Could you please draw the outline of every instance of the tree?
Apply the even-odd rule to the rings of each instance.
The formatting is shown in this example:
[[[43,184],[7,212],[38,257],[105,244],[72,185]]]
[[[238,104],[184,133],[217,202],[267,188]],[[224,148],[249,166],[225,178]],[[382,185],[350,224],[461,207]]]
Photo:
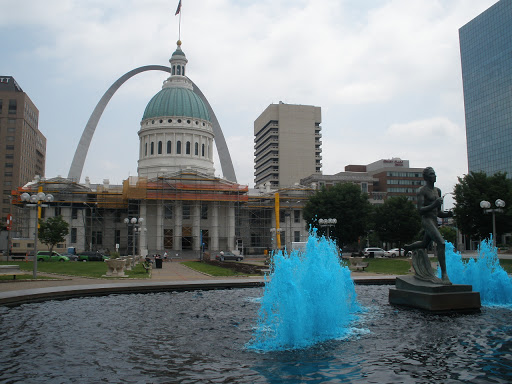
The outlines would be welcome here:
[[[448,226],[443,226],[439,228],[439,230],[445,241],[449,241],[451,243],[455,246],[457,246],[456,239],[456,229],[452,227]]]
[[[351,243],[356,242],[360,236],[366,233],[367,225],[367,221],[372,208],[370,204],[366,193],[362,193],[359,186],[351,183],[338,184],[328,189],[324,187],[309,199],[304,208],[303,212],[303,216],[308,225],[312,227],[318,228],[318,234],[323,235],[327,234],[327,228],[319,226],[318,219],[322,218],[324,219],[333,218],[337,219],[337,224],[329,230],[331,236],[338,239],[339,246]]]
[[[59,243],[65,241],[65,237],[69,232],[69,224],[63,220],[62,216],[57,216],[55,217],[51,217],[45,220],[41,219],[39,221],[39,227],[38,236],[40,241],[48,246],[50,252],[53,251],[54,246]]]
[[[385,200],[384,204],[376,207],[373,215],[374,229],[379,235],[380,239],[383,241],[397,244],[399,249],[404,244],[412,241],[421,229],[421,220],[416,206],[404,196],[394,196]]]
[[[458,177],[458,183],[454,188],[454,194],[455,204],[454,208],[455,220],[458,228],[463,234],[480,238],[487,238],[492,231],[492,214],[485,214],[479,203],[483,200],[489,201],[494,207],[494,203],[497,199],[501,199],[506,202],[505,213],[496,213],[496,229],[498,233],[504,233],[512,230],[512,180],[506,178],[506,173],[497,173],[492,176],[488,176],[482,172],[471,172],[462,178]]]

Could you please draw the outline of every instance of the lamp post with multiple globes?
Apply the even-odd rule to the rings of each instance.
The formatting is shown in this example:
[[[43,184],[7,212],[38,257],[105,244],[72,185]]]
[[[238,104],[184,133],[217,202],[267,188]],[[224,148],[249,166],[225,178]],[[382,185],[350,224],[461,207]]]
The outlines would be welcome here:
[[[131,218],[126,218],[124,219],[124,223],[129,227],[131,224],[133,227],[132,248],[132,255],[135,256],[136,248],[136,235],[139,234],[139,236],[141,231],[145,230],[146,229],[141,227],[144,222],[144,218],[141,218],[133,217]],[[128,250],[129,242],[129,232],[128,230],[127,239],[127,248]]]
[[[506,206],[505,201],[504,201],[500,199],[496,199],[495,204],[496,208],[491,208],[491,203],[488,201],[484,200],[480,202],[480,206],[484,211],[484,213],[492,213],[493,234],[493,246],[496,247],[496,230],[495,217],[495,213],[499,213],[503,212],[503,208]]]
[[[318,224],[322,227],[327,227],[327,238],[330,238],[330,228],[336,225],[337,223],[337,219],[333,218],[323,219],[322,218],[318,220]]]
[[[21,201],[25,202],[25,206],[35,208],[35,218],[34,241],[34,247],[33,270],[33,278],[36,279],[37,277],[37,253],[38,231],[39,225],[38,221],[39,217],[39,209],[43,207],[48,207],[48,204],[41,204],[44,202],[51,203],[54,199],[53,195],[45,193],[41,191],[36,194],[31,195],[26,192],[21,195]]]

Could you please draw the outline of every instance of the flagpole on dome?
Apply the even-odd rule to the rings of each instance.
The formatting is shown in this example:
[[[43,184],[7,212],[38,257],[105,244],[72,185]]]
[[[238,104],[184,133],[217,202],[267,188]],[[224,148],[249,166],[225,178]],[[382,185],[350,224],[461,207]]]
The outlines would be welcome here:
[[[181,38],[181,12],[182,0],[179,0],[179,1],[176,12],[175,11],[175,16],[179,14],[179,37],[178,39],[180,42]]]

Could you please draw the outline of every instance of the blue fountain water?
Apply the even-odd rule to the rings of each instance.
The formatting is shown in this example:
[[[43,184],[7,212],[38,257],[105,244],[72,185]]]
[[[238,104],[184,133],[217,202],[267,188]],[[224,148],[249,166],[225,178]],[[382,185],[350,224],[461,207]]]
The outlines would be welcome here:
[[[246,346],[250,349],[266,352],[271,351],[303,348],[322,341],[343,337],[350,332],[349,324],[356,318],[355,313],[361,310],[357,301],[354,284],[350,276],[350,270],[340,263],[335,244],[324,237],[318,238],[315,231],[310,235],[304,251],[293,250],[290,254],[280,251],[273,255],[273,263],[270,275],[266,277],[266,283],[256,326],[252,339]]]
[[[453,284],[468,284],[472,285],[474,291],[480,292],[481,301],[483,306],[507,306],[512,308],[512,281],[504,269],[500,266],[496,248],[492,244],[492,239],[490,240],[485,240],[480,243],[478,257],[474,259],[462,259],[461,254],[455,251],[453,246],[450,242],[446,242],[446,260],[447,272]]]

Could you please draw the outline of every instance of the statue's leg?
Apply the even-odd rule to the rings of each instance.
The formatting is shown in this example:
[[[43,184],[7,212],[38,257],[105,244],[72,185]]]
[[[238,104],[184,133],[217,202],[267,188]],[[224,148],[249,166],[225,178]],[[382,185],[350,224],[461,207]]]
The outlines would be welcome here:
[[[419,241],[409,244],[405,244],[404,246],[405,256],[410,251],[421,248],[425,248],[429,245],[430,239],[426,231],[423,240]]]
[[[437,253],[440,269],[441,267],[441,279],[443,283],[449,285],[451,283],[448,277],[446,267],[445,246],[445,242],[437,227],[436,223],[433,222],[424,227],[426,231],[434,242],[437,244]]]

